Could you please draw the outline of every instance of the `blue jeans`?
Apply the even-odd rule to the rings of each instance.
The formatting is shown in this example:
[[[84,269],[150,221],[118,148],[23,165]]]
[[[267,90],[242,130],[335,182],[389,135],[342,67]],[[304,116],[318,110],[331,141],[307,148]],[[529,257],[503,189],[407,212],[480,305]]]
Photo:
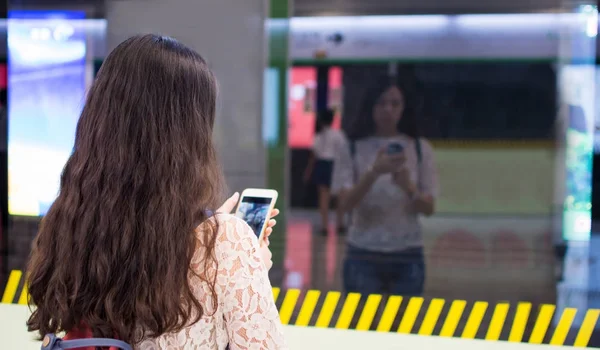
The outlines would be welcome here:
[[[346,292],[357,292],[363,294],[379,294],[388,295],[419,296],[423,294],[425,275],[425,266],[423,248],[412,248],[401,252],[389,253],[373,252],[351,246],[349,246],[344,264],[343,279]]]

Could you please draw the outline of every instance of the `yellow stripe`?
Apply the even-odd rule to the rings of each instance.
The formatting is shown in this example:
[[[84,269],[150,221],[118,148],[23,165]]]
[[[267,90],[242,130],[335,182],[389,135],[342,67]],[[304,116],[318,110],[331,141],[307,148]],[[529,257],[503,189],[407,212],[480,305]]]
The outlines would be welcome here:
[[[13,270],[10,274],[1,302],[4,303],[13,303],[14,298],[23,272],[17,270]]]
[[[397,314],[402,301],[402,296],[390,296],[387,303],[377,329],[378,332],[388,332],[390,331]]]
[[[320,291],[314,290],[309,290],[306,295],[298,317],[295,323],[296,326],[307,326],[309,323],[312,316],[320,295]]]
[[[466,301],[462,300],[455,300],[452,304],[449,311],[441,331],[440,336],[443,337],[453,337],[466,305]]]
[[[328,328],[332,318],[341,295],[340,292],[329,292],[326,297],[315,326],[321,328]]]
[[[28,288],[26,282],[24,285],[20,296],[18,302],[19,305],[27,305],[28,303]]]
[[[418,334],[421,335],[432,335],[436,324],[445,302],[443,299],[433,299],[430,304]]]
[[[401,322],[398,331],[400,333],[404,333],[408,334],[411,333],[413,327],[421,307],[423,303],[423,297],[412,297],[410,300]]]
[[[550,345],[563,345],[566,339],[568,333],[571,328],[572,323],[576,315],[577,310],[573,308],[565,308],[552,337],[551,342],[550,340]]]
[[[541,309],[536,322],[530,338],[528,343],[538,344],[542,343],[546,333],[549,325],[552,319],[555,309],[555,305],[542,305]]]
[[[337,321],[335,328],[342,329],[348,329],[350,325],[355,312],[360,300],[361,295],[358,293],[350,293],[346,295],[346,300],[343,307],[340,315]]]
[[[521,342],[523,338],[524,332],[528,321],[531,308],[531,303],[518,303],[517,309],[512,326],[508,341],[511,342]]]
[[[287,292],[280,310],[280,316],[282,324],[288,325],[291,318],[299,296],[301,291],[297,289],[291,289],[287,291]]]
[[[576,347],[587,347],[588,344],[597,322],[600,315],[600,310],[595,309],[588,310],[577,335],[574,345]]]
[[[505,321],[507,314],[509,310],[509,304],[505,303],[500,303],[496,305],[485,339],[492,341],[497,341],[500,337]]]
[[[488,307],[488,303],[479,301],[475,303],[466,324],[461,337],[468,339],[474,339],[480,326],[482,320]]]
[[[365,330],[363,331],[369,330],[373,321],[382,298],[382,295],[371,294],[368,298],[361,315],[357,325],[356,330]]]
[[[274,287],[276,288],[272,288],[273,296],[274,301],[276,302],[278,297],[280,293],[280,288]]]

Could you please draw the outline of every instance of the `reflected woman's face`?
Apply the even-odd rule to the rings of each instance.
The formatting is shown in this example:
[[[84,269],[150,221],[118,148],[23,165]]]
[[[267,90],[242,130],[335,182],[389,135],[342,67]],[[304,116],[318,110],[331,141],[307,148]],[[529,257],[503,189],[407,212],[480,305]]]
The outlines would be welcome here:
[[[397,125],[402,116],[405,107],[403,94],[397,86],[390,86],[378,99],[375,104],[373,112],[373,117],[377,131],[387,131],[396,130]]]

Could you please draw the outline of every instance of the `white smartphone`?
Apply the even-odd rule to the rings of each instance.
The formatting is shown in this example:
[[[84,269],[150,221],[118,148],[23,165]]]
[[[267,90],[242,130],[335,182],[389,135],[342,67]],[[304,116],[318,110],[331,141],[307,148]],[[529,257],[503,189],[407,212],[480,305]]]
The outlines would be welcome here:
[[[269,189],[255,189],[251,188],[243,191],[241,195],[240,201],[235,215],[247,222],[259,239],[259,241],[262,239],[268,222],[270,218],[270,214],[274,208],[278,195],[277,191]]]

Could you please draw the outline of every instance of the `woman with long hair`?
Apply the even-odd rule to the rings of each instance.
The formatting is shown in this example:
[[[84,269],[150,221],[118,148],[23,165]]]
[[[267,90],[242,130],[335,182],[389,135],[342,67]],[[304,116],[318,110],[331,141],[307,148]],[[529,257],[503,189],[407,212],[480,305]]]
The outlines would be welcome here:
[[[268,277],[271,264],[267,240],[260,242],[245,222],[227,213],[211,214],[221,199],[223,179],[212,140],[217,95],[216,81],[206,62],[199,54],[171,38],[153,35],[131,37],[113,50],[105,60],[89,93],[78,123],[73,151],[64,168],[58,196],[43,220],[33,246],[28,268],[28,285],[33,312],[28,322],[29,329],[43,335],[66,332],[69,339],[91,337],[116,338],[142,349],[245,349],[249,348],[280,349],[285,347],[279,318]],[[223,206],[228,213],[238,199],[236,195]]]
[[[368,294],[375,293],[404,295],[421,295],[424,289],[425,269],[422,234],[418,216],[433,214],[438,188],[433,152],[430,143],[419,135],[416,116],[409,91],[388,78],[382,78],[377,85],[368,91],[355,127],[350,134],[350,140],[338,153],[334,170],[332,190],[339,193],[340,201],[345,211],[353,211],[352,220],[348,234],[348,246],[343,275],[345,290]]]

